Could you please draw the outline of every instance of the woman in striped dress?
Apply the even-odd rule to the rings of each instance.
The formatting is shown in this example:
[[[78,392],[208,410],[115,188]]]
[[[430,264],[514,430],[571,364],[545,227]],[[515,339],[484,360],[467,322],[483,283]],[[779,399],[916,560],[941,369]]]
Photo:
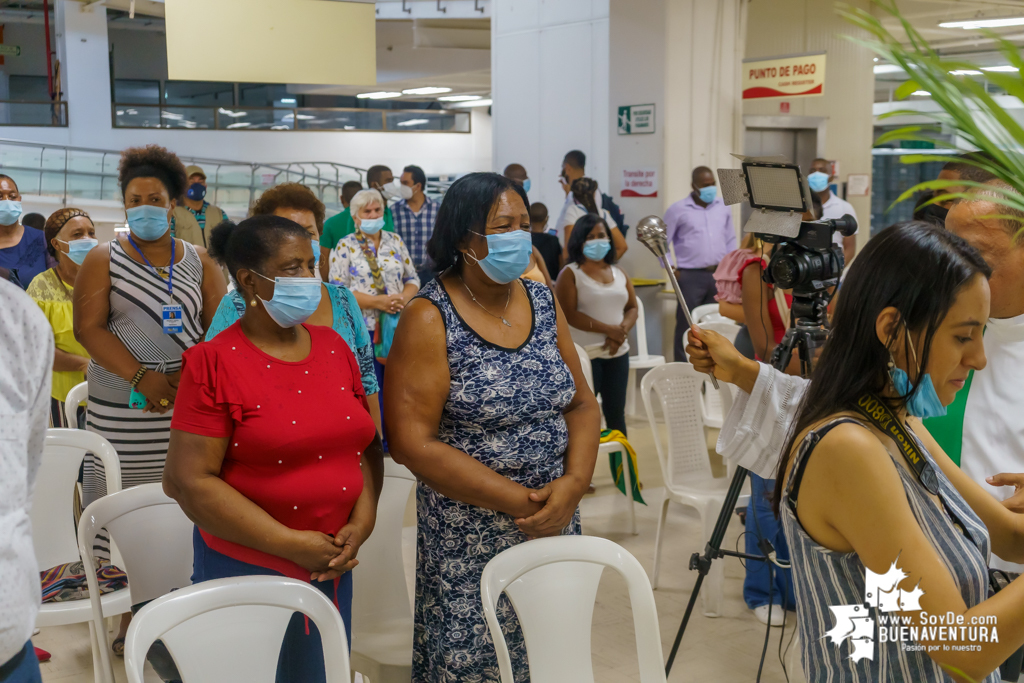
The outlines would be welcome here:
[[[956,235],[923,223],[892,226],[872,239],[849,269],[830,332],[780,462],[775,501],[790,551],[806,679],[811,683],[925,682],[973,680],[994,683],[1000,678],[996,668],[1024,643],[1024,579],[1017,579],[989,599],[987,563],[991,552],[1013,563],[1024,560],[1024,517],[1010,511],[955,466],[919,421],[943,413],[972,370],[985,368],[982,327],[989,314],[989,268],[979,253]]]
[[[90,252],[83,263],[74,292],[75,333],[93,360],[88,369],[89,394],[87,427],[107,439],[119,454],[123,488],[161,481],[182,353],[201,340],[226,289],[221,270],[203,249],[171,237],[168,218],[186,184],[185,169],[177,157],[166,149],[153,145],[125,150],[120,161],[119,178],[130,232]],[[91,457],[86,459],[83,484],[85,505],[106,494],[103,467]]]

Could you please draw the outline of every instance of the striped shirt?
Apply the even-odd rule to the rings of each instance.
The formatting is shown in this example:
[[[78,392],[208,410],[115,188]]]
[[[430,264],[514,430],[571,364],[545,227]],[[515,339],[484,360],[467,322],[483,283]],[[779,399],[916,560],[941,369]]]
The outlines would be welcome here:
[[[428,197],[424,196],[424,202],[419,212],[414,212],[408,204],[407,200],[401,200],[391,207],[396,232],[402,238],[408,249],[413,263],[417,269],[424,265],[427,258],[427,244],[432,234],[438,210],[440,205]]]

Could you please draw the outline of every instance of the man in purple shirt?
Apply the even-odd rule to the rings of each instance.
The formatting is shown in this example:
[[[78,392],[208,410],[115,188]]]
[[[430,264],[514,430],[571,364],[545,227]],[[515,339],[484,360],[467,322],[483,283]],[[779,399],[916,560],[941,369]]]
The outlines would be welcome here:
[[[692,310],[701,305],[715,303],[714,297],[717,291],[713,275],[721,258],[738,247],[732,219],[732,212],[717,195],[715,176],[709,168],[701,166],[694,169],[692,175],[692,193],[670,206],[664,217],[667,228],[667,237],[674,250],[676,261],[676,276],[688,307]],[[685,363],[684,340],[687,324],[681,307],[677,307],[674,341],[674,360]]]

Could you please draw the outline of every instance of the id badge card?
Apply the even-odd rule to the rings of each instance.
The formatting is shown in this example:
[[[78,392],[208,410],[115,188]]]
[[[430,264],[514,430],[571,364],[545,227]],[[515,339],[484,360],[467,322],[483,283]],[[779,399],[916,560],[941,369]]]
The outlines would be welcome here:
[[[172,304],[168,304],[162,306],[162,325],[164,334],[175,334],[183,332],[182,309],[182,305]]]
[[[129,407],[133,409],[144,409],[147,404],[147,400],[145,396],[134,387],[130,387],[129,403]]]

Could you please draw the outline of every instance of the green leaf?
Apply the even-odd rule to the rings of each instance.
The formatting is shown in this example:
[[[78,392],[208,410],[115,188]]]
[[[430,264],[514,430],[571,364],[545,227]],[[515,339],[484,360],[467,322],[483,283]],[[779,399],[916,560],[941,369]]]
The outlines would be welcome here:
[[[909,96],[914,92],[922,89],[918,82],[912,79],[902,83],[895,91],[893,96],[897,99],[902,100]]]

